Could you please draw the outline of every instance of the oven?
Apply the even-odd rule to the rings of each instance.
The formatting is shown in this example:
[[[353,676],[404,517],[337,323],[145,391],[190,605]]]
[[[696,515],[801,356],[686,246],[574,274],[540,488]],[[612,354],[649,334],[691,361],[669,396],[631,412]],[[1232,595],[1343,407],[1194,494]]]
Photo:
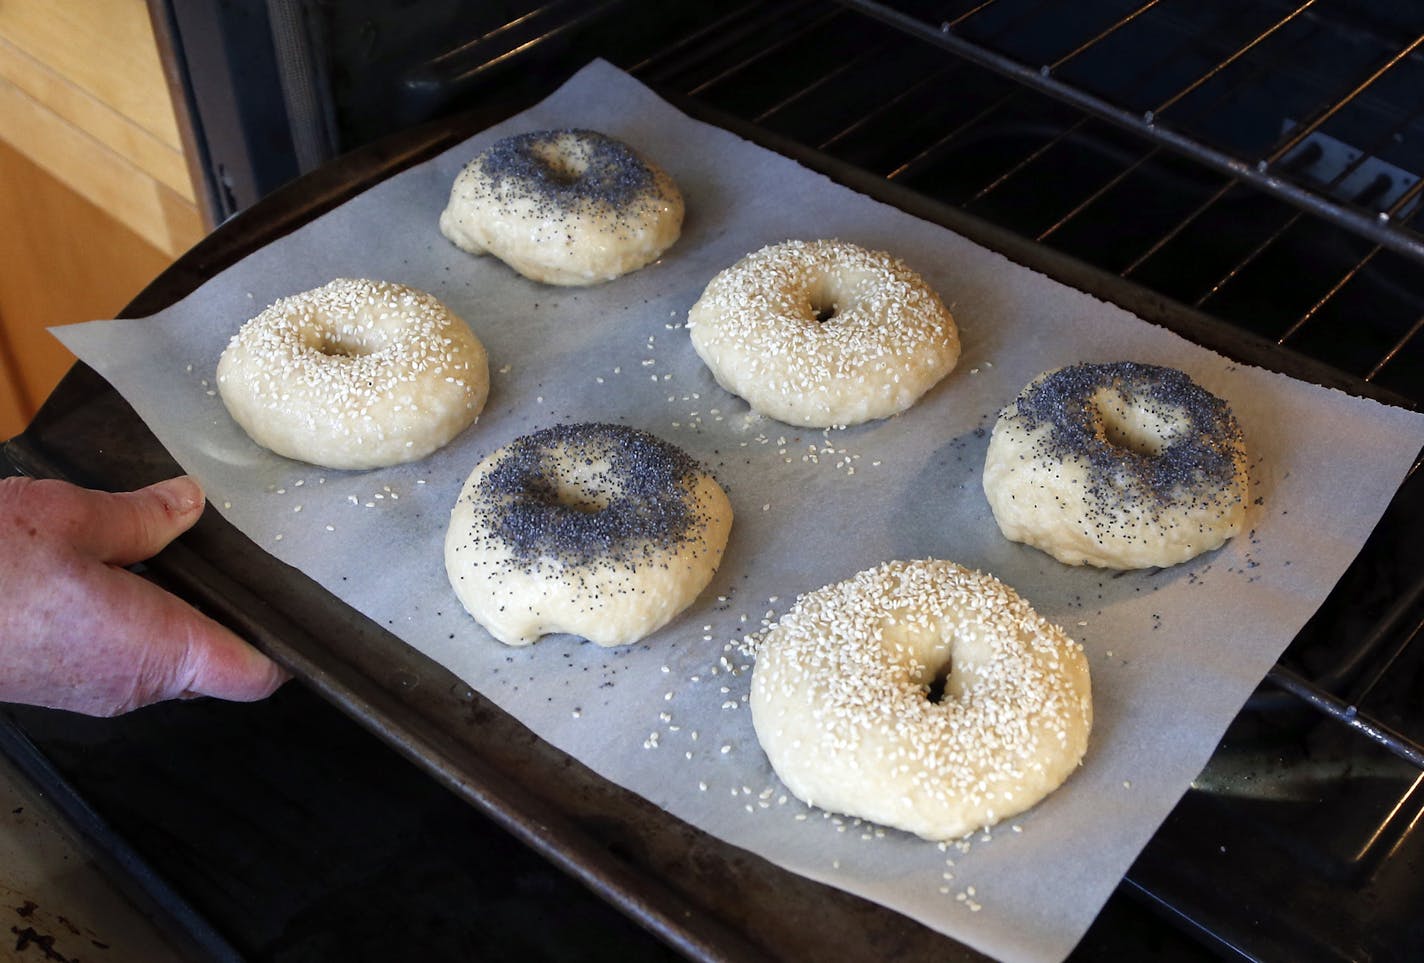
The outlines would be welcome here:
[[[1424,13],[1415,4],[1304,0],[1187,3],[1182,0],[668,3],[639,0],[370,3],[154,4],[189,113],[189,136],[206,175],[206,208],[221,227],[138,296],[125,314],[141,317],[171,303],[238,258],[387,176],[532,103],[596,55],[610,60],[683,109],[1234,358],[1410,408],[1424,400],[1424,242],[1415,225],[1424,183]],[[61,806],[100,858],[197,959],[507,958],[974,958],[974,953],[875,905],[794,876],[677,823],[542,743],[452,678],[444,679],[315,587],[278,570],[232,530],[208,519],[146,573],[216,612],[296,666],[304,681],[259,706],[165,705],[107,722],[7,708],[2,747]],[[1359,557],[1238,715],[1211,760],[1129,872],[1077,950],[1077,959],[1411,959],[1424,955],[1424,709],[1424,489],[1413,470]],[[26,432],[3,448],[4,468],[117,489],[144,483],[175,468],[113,389],[81,365],[67,377]],[[441,723],[456,716],[467,726],[456,738]]]

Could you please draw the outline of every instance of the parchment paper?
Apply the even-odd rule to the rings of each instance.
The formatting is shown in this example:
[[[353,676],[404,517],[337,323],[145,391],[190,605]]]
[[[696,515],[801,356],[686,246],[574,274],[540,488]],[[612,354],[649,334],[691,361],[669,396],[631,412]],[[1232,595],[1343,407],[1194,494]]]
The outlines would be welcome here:
[[[213,506],[261,546],[451,670],[556,746],[692,824],[797,872],[880,902],[1004,960],[1059,960],[1071,950],[1141,848],[1205,763],[1230,719],[1360,548],[1424,440],[1424,417],[1235,364],[936,227],[844,189],[786,159],[683,115],[609,65],[595,61],[542,104],[383,184],[236,265],[169,310],[146,320],[90,323],[58,330],[60,339],[125,395],[178,462],[206,485]],[[887,559],[939,556],[996,574],[1083,643],[1092,665],[1096,722],[1086,762],[1064,787],[1029,813],[956,845],[942,846],[806,808],[784,791],[763,759],[745,705],[751,662],[733,645],[806,592]],[[557,421],[622,420],[676,442],[710,465],[731,496],[737,516],[723,567],[710,588],[682,617],[644,643],[612,652],[563,636],[515,650],[496,643],[459,608],[443,571],[443,530],[462,481],[481,457],[517,436]],[[1132,360],[1177,366],[1233,405],[1250,444],[1254,491],[1248,531],[1219,551],[1166,571],[1120,575],[1068,567],[1000,537],[979,486],[987,433],[1000,409],[1037,372],[1078,361]],[[478,424],[422,464],[361,473],[325,472],[259,450],[228,417],[213,388],[214,367],[230,335],[265,305],[340,275],[400,281],[435,293],[470,323],[490,351],[493,393]],[[822,433],[766,421],[712,382],[681,325],[709,278],[751,250],[789,238],[836,237],[901,255],[941,293],[960,325],[965,349],[958,369],[907,414],[866,426]],[[563,126],[589,126],[625,140],[666,167],[685,191],[689,213],[683,237],[659,263],[600,287],[563,290],[529,283],[493,259],[468,257],[438,235],[437,219],[457,170],[483,147],[510,133]]]

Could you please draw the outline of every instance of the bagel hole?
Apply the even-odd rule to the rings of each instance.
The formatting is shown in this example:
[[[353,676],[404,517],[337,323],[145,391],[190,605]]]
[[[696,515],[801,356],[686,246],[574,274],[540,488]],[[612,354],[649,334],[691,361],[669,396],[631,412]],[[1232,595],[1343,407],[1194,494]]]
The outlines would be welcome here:
[[[951,662],[947,661],[933,674],[928,683],[927,700],[932,704],[940,704],[945,698],[947,684],[951,674],[952,668]]]
[[[558,506],[585,514],[594,514],[604,510],[608,507],[607,500],[595,493],[584,490],[574,486],[558,486],[552,493],[552,502]]]
[[[589,515],[606,511],[618,497],[618,489],[609,483],[610,464],[607,459],[599,457],[586,457],[560,444],[541,456],[537,481],[533,481],[533,493],[544,505]]]
[[[560,185],[570,185],[582,178],[587,170],[587,164],[584,158],[562,149],[553,144],[541,144],[533,147],[533,152],[551,180]]]
[[[314,345],[315,349],[324,356],[338,358],[348,358],[359,357],[369,353],[364,344],[357,340],[343,338],[338,335],[322,335]]]
[[[1116,392],[1102,392],[1094,400],[1101,423],[1104,440],[1113,447],[1145,457],[1156,457],[1162,454],[1181,430],[1181,426],[1147,409],[1133,405]]]
[[[1108,421],[1104,427],[1105,439],[1114,447],[1144,456],[1155,457],[1161,453],[1163,446],[1159,437],[1141,434],[1135,431],[1136,426],[1124,425],[1120,422]]]
[[[824,324],[832,320],[837,315],[837,307],[835,304],[823,305],[825,306],[813,304],[812,307],[814,319],[818,324]]]

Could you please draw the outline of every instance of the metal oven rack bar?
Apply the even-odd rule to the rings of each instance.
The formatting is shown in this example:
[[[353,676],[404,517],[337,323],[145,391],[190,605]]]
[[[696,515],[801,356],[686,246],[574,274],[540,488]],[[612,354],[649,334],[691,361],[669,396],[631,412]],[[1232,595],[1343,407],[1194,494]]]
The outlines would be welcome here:
[[[847,5],[938,45],[968,61],[982,65],[1093,116],[1107,120],[1255,188],[1286,199],[1383,246],[1424,259],[1424,239],[1395,220],[1396,210],[1369,211],[1333,200],[1295,181],[1281,163],[1292,151],[1424,44],[1424,32],[1393,52],[1349,90],[1318,108],[1310,121],[1283,136],[1262,155],[1251,157],[1207,144],[1192,130],[1169,123],[1166,116],[1172,108],[1296,20],[1306,15],[1318,0],[1308,0],[1167,98],[1138,111],[1059,78],[1059,72],[1073,60],[1115,34],[1158,5],[1161,0],[1151,0],[1079,42],[1066,41],[1067,52],[1046,64],[1032,65],[963,34],[965,26],[997,4],[993,1],[981,3],[955,18],[932,23],[875,0],[843,0]]]

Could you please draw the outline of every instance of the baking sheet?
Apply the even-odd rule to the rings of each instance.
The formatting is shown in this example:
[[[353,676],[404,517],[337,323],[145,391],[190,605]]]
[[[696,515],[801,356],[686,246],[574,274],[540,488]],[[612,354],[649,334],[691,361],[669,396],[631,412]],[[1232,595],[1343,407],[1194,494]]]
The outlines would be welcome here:
[[[1000,959],[1057,960],[1068,954],[1146,841],[1201,768],[1241,704],[1357,553],[1424,440],[1424,417],[1230,362],[932,225],[850,191],[725,131],[687,118],[609,64],[594,62],[543,103],[372,189],[217,276],[185,300],[152,318],[59,328],[59,338],[121,392],[183,467],[204,482],[213,506],[262,547],[452,671],[560,749],[682,819],[794,871],[878,901]],[[1086,762],[1061,790],[1030,812],[956,844],[939,845],[803,807],[777,783],[756,743],[745,701],[751,668],[738,643],[805,592],[890,558],[943,557],[995,573],[1084,644],[1093,670],[1096,722]],[[466,474],[488,451],[542,425],[574,420],[621,420],[676,442],[708,464],[728,490],[737,515],[724,565],[709,589],[683,616],[642,644],[612,651],[558,636],[521,650],[500,646],[460,610],[443,572],[444,524]],[[978,485],[988,432],[999,409],[1037,372],[1069,362],[1126,360],[1175,365],[1232,403],[1252,449],[1253,504],[1246,533],[1221,550],[1164,572],[1122,574],[1069,568],[1000,536]],[[397,280],[435,293],[469,322],[491,353],[492,395],[480,422],[441,452],[415,465],[353,474],[317,469],[262,452],[231,422],[216,395],[212,372],[230,334],[267,304],[341,275]],[[763,419],[714,384],[682,329],[687,311],[711,276],[752,249],[787,238],[837,237],[899,254],[939,290],[958,320],[965,349],[958,369],[907,414],[870,425],[823,433]],[[445,242],[435,225],[457,170],[483,147],[512,132],[566,126],[587,126],[624,139],[665,166],[682,187],[690,210],[682,239],[658,264],[594,289],[556,289],[530,283],[490,258],[472,258]]]

